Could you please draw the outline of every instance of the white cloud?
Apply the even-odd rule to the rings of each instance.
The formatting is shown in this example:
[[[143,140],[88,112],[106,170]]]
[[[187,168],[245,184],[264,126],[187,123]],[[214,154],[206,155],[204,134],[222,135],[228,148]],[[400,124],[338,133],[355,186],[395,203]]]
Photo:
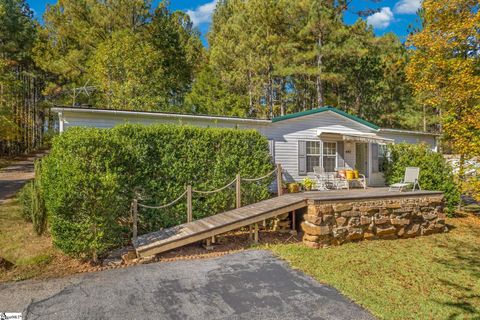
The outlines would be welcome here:
[[[383,29],[389,26],[390,24],[394,19],[394,15],[392,11],[389,7],[382,7],[380,11],[373,14],[367,17],[367,23],[378,29]]]
[[[197,7],[195,10],[187,10],[186,12],[190,17],[194,25],[197,26],[203,23],[209,23],[211,20],[212,15],[214,11],[218,0],[214,0],[212,1]]]
[[[416,14],[419,9],[420,9],[422,0],[399,0],[401,1],[397,2],[394,8],[394,12],[400,14]]]

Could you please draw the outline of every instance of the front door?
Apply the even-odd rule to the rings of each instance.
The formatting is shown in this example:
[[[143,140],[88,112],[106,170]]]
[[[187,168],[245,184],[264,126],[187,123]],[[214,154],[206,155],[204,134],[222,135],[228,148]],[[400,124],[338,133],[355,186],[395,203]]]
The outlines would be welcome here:
[[[368,144],[366,143],[356,143],[355,153],[356,155],[356,161],[355,168],[360,172],[358,173],[364,174],[367,178],[368,176],[368,155]]]

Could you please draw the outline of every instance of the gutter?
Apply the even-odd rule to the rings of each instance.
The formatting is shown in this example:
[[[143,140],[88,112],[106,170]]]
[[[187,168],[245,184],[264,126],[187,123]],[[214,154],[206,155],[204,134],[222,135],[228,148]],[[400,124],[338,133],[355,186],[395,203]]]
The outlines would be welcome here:
[[[272,120],[260,119],[236,118],[216,116],[198,115],[194,115],[170,113],[158,113],[154,112],[134,111],[115,110],[99,109],[76,108],[64,107],[52,107],[51,110],[58,113],[70,112],[79,113],[90,113],[107,114],[116,116],[118,115],[143,117],[141,116],[149,116],[165,118],[186,119],[198,119],[211,120],[213,121],[218,120],[222,120],[234,122],[244,122],[269,124]]]
[[[404,133],[411,134],[421,135],[434,136],[441,136],[441,134],[435,133],[424,132],[420,131],[406,130],[398,129],[380,128],[379,131],[379,133],[384,132],[391,133],[395,133],[406,134]]]

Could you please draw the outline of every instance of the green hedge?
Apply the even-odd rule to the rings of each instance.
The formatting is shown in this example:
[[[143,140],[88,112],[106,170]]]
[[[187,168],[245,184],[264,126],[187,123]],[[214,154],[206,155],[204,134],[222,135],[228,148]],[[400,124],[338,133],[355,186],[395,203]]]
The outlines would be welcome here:
[[[35,180],[28,182],[20,191],[17,196],[17,197],[22,208],[22,217],[27,221],[33,223],[33,229],[37,235],[43,234],[47,226],[47,215],[42,190],[40,177],[41,171],[41,160],[36,160],[34,165],[35,169]]]
[[[165,204],[175,199],[184,191],[187,184],[192,184],[196,190],[210,190],[218,188],[233,180],[237,172],[246,177],[260,177],[273,169],[268,150],[268,141],[256,131],[212,128],[203,128],[175,125],[123,125],[110,129],[73,128],[54,138],[51,152],[43,161],[41,177],[44,197],[54,244],[66,253],[94,258],[112,247],[125,244],[129,238],[130,205],[135,192],[140,190],[143,197],[142,203],[153,205]],[[167,209],[141,209],[139,231],[144,233],[186,222],[186,200],[181,200],[178,204]],[[235,207],[234,188],[216,194],[204,196],[194,195],[193,213],[195,220]],[[245,204],[269,198],[270,178],[258,183],[242,183],[242,199]]]
[[[419,182],[422,189],[443,191],[445,193],[447,208],[447,212],[452,213],[460,200],[460,192],[455,182],[451,167],[445,160],[442,154],[432,151],[428,146],[423,144],[419,145],[401,143],[389,145],[388,149],[389,155],[386,166],[385,177],[388,185],[401,181],[404,178],[405,168],[411,166],[420,168]]]

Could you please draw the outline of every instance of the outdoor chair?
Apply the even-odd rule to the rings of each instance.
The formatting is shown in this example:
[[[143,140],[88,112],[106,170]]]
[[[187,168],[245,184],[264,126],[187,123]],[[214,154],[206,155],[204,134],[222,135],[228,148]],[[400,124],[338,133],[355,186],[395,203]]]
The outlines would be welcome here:
[[[407,167],[405,170],[404,178],[401,182],[390,185],[389,191],[391,191],[396,190],[401,192],[402,191],[409,186],[413,184],[412,192],[413,190],[414,192],[417,186],[419,191],[421,188],[418,181],[419,177],[420,168],[416,167]]]
[[[317,186],[318,190],[328,190],[327,186],[328,178],[323,168],[319,166],[314,166],[316,167],[313,167],[315,177],[317,181]]]
[[[350,189],[350,183],[353,182],[358,182],[364,190],[367,186],[366,183],[366,176],[362,174],[358,174],[358,178],[348,179],[347,180],[346,174],[343,178],[339,173],[338,176],[337,189],[341,189],[343,188]],[[335,169],[338,172],[342,170],[347,171],[353,169],[346,167],[339,167]]]

